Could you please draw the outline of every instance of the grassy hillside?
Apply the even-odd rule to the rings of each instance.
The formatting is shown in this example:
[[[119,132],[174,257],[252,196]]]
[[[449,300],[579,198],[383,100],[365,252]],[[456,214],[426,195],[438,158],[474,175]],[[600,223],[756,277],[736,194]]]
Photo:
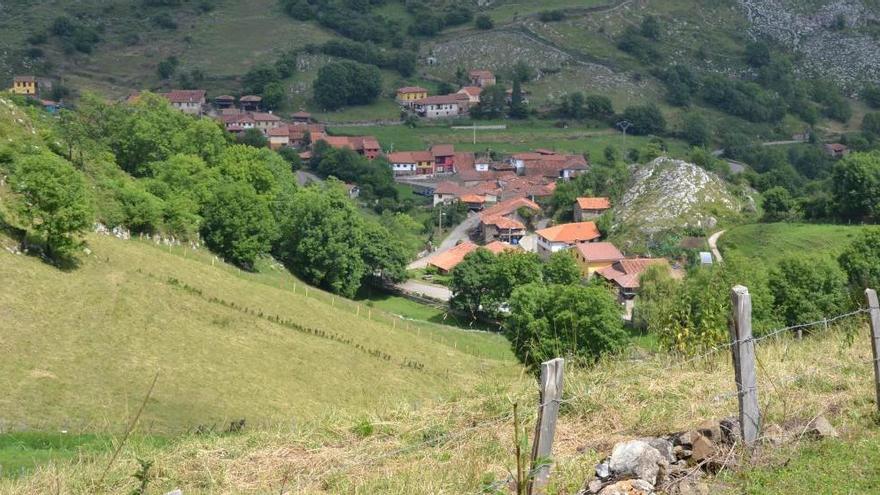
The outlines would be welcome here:
[[[111,468],[105,489],[111,492],[131,492],[138,458],[154,461],[150,490],[161,493],[179,487],[186,493],[381,493],[396,494],[433,493],[496,493],[492,487],[503,489],[508,473],[513,470],[512,403],[519,401],[525,424],[532,425],[537,398],[533,381],[526,374],[492,381],[490,373],[476,395],[460,395],[435,404],[402,404],[394,410],[364,412],[358,417],[334,417],[317,424],[278,425],[237,434],[185,435],[166,441],[149,441],[139,438],[128,444]],[[880,482],[876,469],[848,469],[876,452],[880,442],[873,416],[875,410],[868,333],[861,319],[850,319],[847,324],[798,342],[786,336],[762,342],[758,348],[759,367],[758,382],[764,425],[777,424],[795,428],[819,414],[826,414],[841,434],[841,439],[815,443],[807,438],[783,448],[762,450],[748,469],[726,470],[719,480],[711,480],[713,493],[809,493],[833,486],[829,493],[859,492]],[[624,356],[605,359],[590,369],[567,367],[561,411],[556,434],[551,494],[575,493],[617,441],[691,428],[707,418],[719,418],[735,414],[737,406],[733,373],[727,351],[685,364],[664,354],[650,355],[638,350]],[[0,494],[36,494],[58,489],[62,492],[89,493],[97,491],[96,482],[110,458],[110,445],[98,449],[90,438],[78,438],[83,450],[78,459],[40,467],[33,475],[19,479],[0,479]]]
[[[160,371],[158,383],[145,413],[145,423],[155,432],[175,432],[201,425],[220,425],[240,417],[254,424],[360,413],[417,404],[464,392],[488,377],[514,376],[516,368],[503,337],[462,331],[440,326],[405,324],[364,306],[310,290],[275,265],[264,264],[256,275],[218,264],[213,267],[209,253],[155,246],[150,243],[94,236],[88,238],[91,252],[76,271],[62,272],[34,258],[0,250],[0,276],[8,285],[0,297],[4,355],[0,368],[2,424],[32,429],[68,428],[75,431],[117,431],[142,399],[155,372]],[[292,325],[315,329],[305,332]]]
[[[734,252],[746,257],[757,258],[764,261],[770,266],[785,258],[798,255],[837,257],[848,245],[859,232],[866,227],[841,225],[819,224],[773,223],[744,225],[730,229],[719,239],[719,246],[723,253]]]

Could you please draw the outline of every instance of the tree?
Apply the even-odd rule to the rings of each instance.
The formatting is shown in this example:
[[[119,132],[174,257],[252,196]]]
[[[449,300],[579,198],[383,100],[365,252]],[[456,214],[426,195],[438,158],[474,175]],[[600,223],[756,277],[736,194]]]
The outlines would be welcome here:
[[[481,30],[489,30],[494,27],[494,23],[488,15],[483,14],[476,17],[475,22],[476,27]]]
[[[875,109],[880,108],[880,85],[873,84],[869,84],[863,89],[861,94],[862,98],[870,107]]]
[[[661,29],[659,21],[655,16],[649,15],[643,17],[640,27],[640,34],[646,38],[656,41],[660,39],[661,35]]]
[[[512,72],[512,79],[514,83],[516,82],[525,83],[531,80],[534,76],[534,72],[532,68],[523,60],[519,60],[514,66]]]
[[[624,111],[623,118],[631,123],[628,132],[635,135],[659,134],[665,130],[666,122],[661,111],[655,104],[651,104],[632,106],[627,107]]]
[[[534,368],[543,361],[562,356],[588,362],[594,361],[603,354],[620,350],[629,337],[624,329],[619,307],[611,292],[602,287],[587,287],[576,285],[543,285],[534,283],[521,286],[514,290],[510,300],[510,315],[505,326],[505,332],[512,343],[516,355],[525,365]]]
[[[157,67],[157,72],[160,78],[161,79],[165,80],[169,79],[173,76],[177,69],[179,62],[177,58],[173,56],[170,56],[160,62]]]
[[[473,113],[478,117],[487,118],[498,118],[504,115],[506,104],[506,92],[503,86],[499,84],[495,84],[484,88],[480,95],[480,101],[474,109]]]
[[[866,114],[863,118],[861,127],[863,132],[875,138],[880,137],[880,112],[871,112]]]
[[[318,75],[313,84],[313,90],[315,101],[326,109],[336,109],[346,105],[355,105],[371,103],[381,93],[381,74],[376,66],[362,64],[346,60],[325,65],[319,70]]]
[[[516,119],[521,119],[526,117],[528,113],[527,109],[523,101],[522,90],[518,79],[514,81],[511,96],[509,116]]]
[[[277,238],[278,230],[266,198],[259,195],[250,184],[243,182],[225,182],[218,187],[212,199],[204,205],[202,213],[204,221],[200,232],[208,247],[229,261],[246,268],[252,268],[258,256],[268,253],[273,241]]]
[[[242,79],[243,92],[250,94],[262,94],[268,85],[280,81],[280,75],[275,67],[268,65],[259,65],[252,68],[246,72]]]
[[[766,222],[775,222],[788,220],[792,215],[794,203],[788,190],[782,187],[777,186],[767,190],[763,195],[764,198],[763,205],[764,212],[762,220]]]
[[[783,319],[784,324],[793,325],[820,320],[825,317],[841,312],[846,305],[845,276],[835,263],[819,256],[785,258],[773,271],[769,281],[769,287],[774,299],[775,310]]]
[[[12,189],[21,196],[22,201],[18,205],[17,211],[28,227],[41,236],[46,244],[46,253],[50,258],[67,257],[80,242],[78,236],[92,226],[93,212],[83,176],[66,161],[54,155],[42,153],[34,155],[25,155],[16,162],[10,178]]]
[[[577,264],[571,251],[567,250],[563,250],[551,254],[548,261],[543,267],[543,281],[548,284],[571,285],[578,284],[581,279],[581,272]]]
[[[255,128],[249,128],[242,133],[237,139],[238,143],[249,146],[259,148],[265,148],[268,144],[268,140],[260,130]]]
[[[489,288],[490,292],[489,297],[483,299],[483,312],[491,314],[501,305],[506,303],[514,289],[518,286],[530,283],[542,281],[542,270],[540,260],[536,254],[522,251],[509,251],[500,253],[492,266],[492,275]]]
[[[861,220],[875,215],[880,207],[880,151],[870,153],[851,153],[836,163],[832,171],[831,191],[840,217],[847,220]]]
[[[869,288],[877,289],[880,285],[880,228],[869,228],[860,233],[840,255],[838,261],[845,274],[850,285],[854,290],[859,291]]]
[[[601,120],[605,119],[613,115],[614,111],[612,101],[607,96],[601,95],[588,95],[584,100],[584,105],[585,115],[590,118]]]
[[[266,85],[262,93],[262,105],[269,110],[276,110],[284,106],[286,99],[286,91],[284,85],[280,82],[273,82]]]
[[[682,136],[690,145],[697,146],[705,146],[709,141],[711,134],[708,123],[700,114],[693,112],[689,112],[684,115],[682,125]]]
[[[466,312],[474,318],[482,311],[484,303],[488,303],[491,299],[493,282],[495,278],[495,266],[497,262],[496,256],[488,250],[480,248],[466,255],[462,262],[457,265],[452,271],[452,278],[450,286],[453,295],[450,304],[453,309]]]
[[[329,180],[321,185],[316,184],[298,190],[285,210],[281,230],[281,239],[276,248],[276,252],[286,265],[310,283],[347,297],[353,296],[367,279],[377,282],[384,280],[395,281],[404,276],[405,253],[393,236],[383,228],[367,223],[344,192],[339,181]]]
[[[747,44],[745,51],[745,58],[747,63],[753,67],[759,68],[768,65],[771,61],[771,57],[769,47],[764,41],[755,41]]]

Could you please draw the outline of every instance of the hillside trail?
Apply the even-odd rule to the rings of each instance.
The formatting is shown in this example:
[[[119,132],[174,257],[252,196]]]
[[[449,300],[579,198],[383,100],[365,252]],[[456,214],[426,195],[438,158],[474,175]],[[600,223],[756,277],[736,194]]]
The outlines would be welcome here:
[[[727,231],[725,230],[721,230],[711,235],[708,239],[708,243],[711,251],[718,263],[723,262],[723,258],[717,246],[717,242],[720,237]]]

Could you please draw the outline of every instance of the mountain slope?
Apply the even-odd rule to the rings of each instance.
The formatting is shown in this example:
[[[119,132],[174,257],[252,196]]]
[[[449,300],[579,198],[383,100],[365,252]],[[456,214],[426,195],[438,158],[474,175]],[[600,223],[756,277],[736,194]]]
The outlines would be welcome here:
[[[120,426],[142,399],[153,376],[160,369],[158,382],[143,418],[156,431],[180,431],[199,425],[219,425],[242,417],[252,424],[376,411],[465,392],[487,376],[513,376],[516,366],[512,358],[497,360],[497,355],[510,356],[504,337],[425,325],[421,330],[345,300],[310,289],[307,297],[302,284],[270,264],[258,274],[243,274],[230,267],[212,263],[209,253],[155,246],[145,241],[124,241],[104,236],[89,236],[90,253],[78,269],[64,273],[32,257],[0,250],[0,276],[6,288],[0,294],[0,319],[3,323],[0,350],[6,358],[0,364],[2,424],[52,429],[64,426],[78,431]]]

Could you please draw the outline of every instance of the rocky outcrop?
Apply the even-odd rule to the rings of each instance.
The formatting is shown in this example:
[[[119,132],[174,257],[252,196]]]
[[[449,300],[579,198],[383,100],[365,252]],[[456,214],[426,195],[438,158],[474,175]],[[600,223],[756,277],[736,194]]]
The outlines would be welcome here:
[[[802,55],[800,59],[801,68],[835,80],[856,90],[858,81],[867,80],[880,81],[880,45],[875,38],[864,32],[863,28],[880,20],[880,12],[869,6],[865,0],[826,0],[821,6],[805,9],[803,4],[789,0],[737,0],[751,25],[750,31],[756,37],[768,37],[775,40]]]
[[[647,235],[693,227],[710,230],[714,228],[719,218],[737,216],[753,207],[753,201],[750,197],[740,198],[726,182],[716,175],[690,163],[661,156],[648,164],[634,166],[629,186],[614,209],[614,215],[617,228],[630,232],[635,231]]]

